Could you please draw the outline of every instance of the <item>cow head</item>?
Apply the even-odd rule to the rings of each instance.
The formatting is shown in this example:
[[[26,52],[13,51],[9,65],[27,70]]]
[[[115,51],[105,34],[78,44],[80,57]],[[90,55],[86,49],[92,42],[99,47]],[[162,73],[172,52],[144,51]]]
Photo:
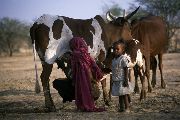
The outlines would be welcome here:
[[[108,39],[110,47],[108,47],[107,54],[107,55],[103,63],[106,67],[107,68],[109,68],[111,65],[112,55],[111,57],[112,47],[113,43],[120,39],[122,39],[126,41],[127,42],[129,42],[133,40],[133,36],[132,38],[130,23],[128,21],[129,17],[130,18],[138,11],[139,7],[136,10],[126,16],[121,17],[117,17],[112,15],[111,12],[107,12],[106,17],[109,22],[107,29],[110,29],[107,31],[111,33],[107,33],[108,37],[109,37]]]
[[[121,36],[122,39],[127,40],[132,40],[131,29],[129,21],[128,23],[128,19],[129,19],[138,11],[139,7],[136,9],[136,10],[131,13],[130,12],[127,16],[119,17],[113,16],[111,12],[107,12],[106,17],[109,22],[109,24],[110,24],[117,27],[118,29],[119,27],[119,31],[114,32],[113,34],[115,34],[112,36],[117,36],[117,37]],[[117,35],[119,32],[119,36]],[[115,38],[114,38],[114,39],[118,40]]]

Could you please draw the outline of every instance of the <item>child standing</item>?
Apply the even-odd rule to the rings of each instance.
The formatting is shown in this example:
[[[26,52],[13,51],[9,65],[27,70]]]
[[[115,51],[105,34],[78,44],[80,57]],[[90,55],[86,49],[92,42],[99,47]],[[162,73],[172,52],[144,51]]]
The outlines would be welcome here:
[[[120,40],[114,43],[114,59],[112,61],[112,95],[115,96],[119,96],[119,106],[120,104],[119,112],[130,112],[130,108],[129,110],[130,104],[130,93],[133,92],[133,88],[132,88],[130,79],[129,72],[128,64],[130,61],[125,53],[125,48],[126,46],[124,41],[122,40]]]

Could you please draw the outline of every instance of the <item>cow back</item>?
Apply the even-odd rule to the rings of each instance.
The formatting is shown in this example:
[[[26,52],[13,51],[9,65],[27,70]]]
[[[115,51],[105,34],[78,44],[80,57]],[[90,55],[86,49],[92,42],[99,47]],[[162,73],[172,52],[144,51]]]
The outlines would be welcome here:
[[[104,41],[106,40],[106,37],[102,26],[100,22],[104,22],[101,16],[97,17],[98,19],[93,18],[84,20],[80,19],[75,19],[67,17],[61,16],[44,15],[37,19],[37,20],[31,29],[31,37],[34,42],[35,39],[35,43],[38,48],[36,49],[39,55],[42,59],[41,60],[46,62],[49,64],[53,64],[56,60],[57,59],[63,56],[63,54],[69,51],[70,51],[69,44],[70,39],[74,37],[83,37],[85,40],[88,46],[88,52],[90,53],[91,57],[96,58],[100,55],[101,57],[99,58],[105,58],[106,52]],[[100,19],[101,19],[101,21],[97,21]]]
[[[154,16],[147,16],[136,22],[132,27],[132,32],[133,38],[134,38],[140,41],[143,46],[144,53],[145,51],[146,53],[147,49],[150,49],[150,52],[152,56],[153,56],[164,50],[167,43],[167,40],[166,27],[163,21],[160,17]]]

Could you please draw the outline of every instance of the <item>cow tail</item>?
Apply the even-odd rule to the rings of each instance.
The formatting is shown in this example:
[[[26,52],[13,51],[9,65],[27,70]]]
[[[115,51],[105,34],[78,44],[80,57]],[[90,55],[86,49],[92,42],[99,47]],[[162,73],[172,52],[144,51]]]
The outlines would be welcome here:
[[[34,59],[35,69],[35,81],[36,79],[35,86],[35,91],[37,94],[41,92],[40,83],[39,85],[38,76],[37,68],[36,57],[36,51],[35,46],[36,48],[35,43],[35,34],[34,34],[37,24],[35,24],[31,27],[30,31],[30,35],[32,40],[33,48]]]
[[[35,63],[35,80],[37,81],[35,82],[35,91],[36,93],[40,93],[41,91],[40,85],[38,80],[37,63],[36,63],[36,50],[35,50],[35,42],[34,42],[34,44],[33,43],[34,63]],[[35,41],[35,40],[34,40]]]

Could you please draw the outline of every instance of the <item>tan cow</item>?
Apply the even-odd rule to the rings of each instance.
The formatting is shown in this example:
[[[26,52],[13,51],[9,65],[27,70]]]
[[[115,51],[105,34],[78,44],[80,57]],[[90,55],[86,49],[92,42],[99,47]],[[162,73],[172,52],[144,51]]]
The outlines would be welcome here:
[[[139,40],[142,45],[143,52],[143,56],[145,60],[145,72],[148,82],[148,92],[151,92],[152,90],[151,84],[154,88],[156,84],[156,73],[157,61],[155,57],[157,55],[158,55],[159,63],[159,68],[161,76],[161,87],[164,88],[165,88],[166,85],[164,79],[163,80],[162,61],[162,56],[165,51],[167,43],[167,36],[166,29],[166,25],[162,18],[157,16],[149,15],[145,17],[144,17],[139,20],[138,20],[132,24],[132,35],[135,39]],[[150,66],[153,72],[152,77],[152,81],[151,83],[150,82]],[[135,79],[136,81],[135,92],[137,92],[139,90],[137,82],[137,78]],[[134,74],[138,74],[138,71],[137,73]],[[144,84],[146,83],[141,83]],[[136,73],[136,70],[135,71]]]

